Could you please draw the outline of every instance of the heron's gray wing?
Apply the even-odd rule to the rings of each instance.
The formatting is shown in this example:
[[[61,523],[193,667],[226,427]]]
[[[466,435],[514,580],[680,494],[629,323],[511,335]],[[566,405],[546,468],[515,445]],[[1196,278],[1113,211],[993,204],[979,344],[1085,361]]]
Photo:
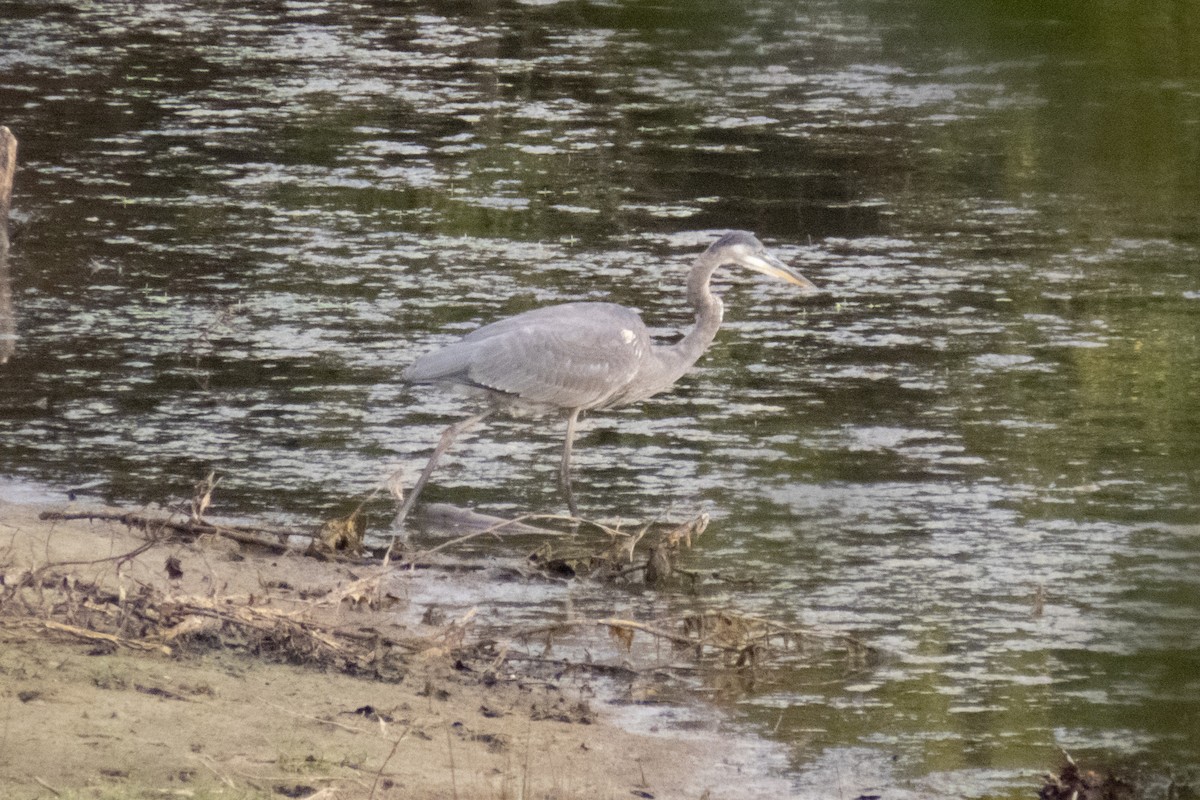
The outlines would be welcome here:
[[[529,402],[569,408],[602,406],[630,384],[650,347],[645,327],[637,313],[612,303],[572,303],[533,310],[480,328],[458,342],[419,359],[404,375],[410,382],[449,381],[472,385],[510,394]]]

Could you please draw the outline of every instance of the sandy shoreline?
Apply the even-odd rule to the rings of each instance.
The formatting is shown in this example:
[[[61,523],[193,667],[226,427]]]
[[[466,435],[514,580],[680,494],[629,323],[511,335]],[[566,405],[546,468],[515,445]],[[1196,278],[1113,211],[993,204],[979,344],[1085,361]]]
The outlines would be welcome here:
[[[384,576],[388,609],[358,607],[338,593],[362,578],[365,570],[291,554],[273,555],[222,540],[162,541],[126,559],[119,558],[146,545],[146,535],[111,522],[39,520],[47,506],[0,498],[0,748],[0,787],[5,798],[78,797],[299,797],[510,798],[695,798],[786,796],[786,782],[770,775],[779,765],[767,746],[724,738],[718,727],[688,732],[634,732],[621,725],[623,713],[598,697],[589,676],[520,674],[508,663],[494,675],[486,663],[461,662],[446,639],[454,620],[423,624],[419,582],[447,579],[418,573]],[[327,625],[424,642],[379,677],[258,657],[248,648],[205,646],[203,636],[165,641],[172,653],[97,640],[55,625],[55,620],[85,618],[95,603],[81,587],[117,598],[111,607],[153,596],[167,604],[184,599],[298,615]],[[170,577],[166,560],[174,559],[183,576]]]

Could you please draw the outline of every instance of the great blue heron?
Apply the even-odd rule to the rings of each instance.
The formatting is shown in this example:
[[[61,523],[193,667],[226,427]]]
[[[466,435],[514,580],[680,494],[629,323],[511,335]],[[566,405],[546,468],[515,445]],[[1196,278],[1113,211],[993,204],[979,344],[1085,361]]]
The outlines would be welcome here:
[[[613,303],[589,302],[568,303],[536,309],[483,326],[456,342],[422,356],[403,372],[403,381],[415,384],[444,384],[484,394],[487,408],[447,427],[395,522],[401,526],[442,455],[460,433],[501,410],[566,411],[566,435],[558,477],[572,515],[579,516],[570,484],[570,459],[577,420],[582,411],[636,403],[668,389],[694,364],[712,342],[722,320],[723,303],[710,289],[710,277],[719,266],[738,266],[788,281],[810,293],[818,290],[812,283],[766,252],[761,242],[750,232],[732,231],[719,238],[698,257],[687,279],[687,298],[695,312],[695,325],[678,343],[668,346],[655,346],[638,312]]]

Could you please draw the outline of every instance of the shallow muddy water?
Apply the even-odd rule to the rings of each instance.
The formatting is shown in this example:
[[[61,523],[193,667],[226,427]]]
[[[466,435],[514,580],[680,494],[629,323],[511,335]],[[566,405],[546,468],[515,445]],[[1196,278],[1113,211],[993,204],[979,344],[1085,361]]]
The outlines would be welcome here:
[[[21,140],[10,273],[19,340],[0,372],[0,472],[125,502],[182,497],[212,468],[222,474],[218,510],[304,520],[344,512],[398,465],[414,475],[443,427],[462,412],[456,397],[400,384],[399,371],[419,354],[504,314],[571,299],[612,299],[637,307],[665,338],[689,324],[681,286],[689,262],[718,230],[748,228],[829,294],[816,303],[768,281],[723,279],[727,321],[712,350],[675,391],[636,408],[589,416],[577,441],[575,484],[584,512],[609,519],[709,510],[714,526],[689,565],[739,580],[696,597],[584,593],[587,602],[637,615],[715,604],[855,633],[889,654],[869,669],[848,670],[834,658],[796,663],[716,696],[740,719],[787,744],[797,796],[881,789],[918,796],[1025,797],[1062,746],[1078,758],[1122,758],[1160,774],[1200,767],[1200,15],[1194,4],[1153,2],[1125,10],[1052,3],[1022,15],[985,4],[755,1],[746,3],[329,3],[0,3],[0,118]],[[560,424],[499,421],[457,445],[426,496],[497,513],[562,509],[555,479]],[[560,613],[563,593],[527,586],[502,599],[518,617]]]

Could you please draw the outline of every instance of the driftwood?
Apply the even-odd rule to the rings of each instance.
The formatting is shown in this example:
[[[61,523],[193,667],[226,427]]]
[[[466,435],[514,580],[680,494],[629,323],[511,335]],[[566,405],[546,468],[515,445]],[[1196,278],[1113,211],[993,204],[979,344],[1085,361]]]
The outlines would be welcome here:
[[[156,652],[171,656],[172,651],[170,647],[114,635],[63,623],[54,620],[26,619],[6,620],[0,617],[0,626],[14,627],[40,628],[52,632],[65,633],[80,639],[137,650]]]
[[[17,139],[7,127],[0,125],[0,365],[4,365],[15,352],[16,346],[16,325],[10,274],[8,263],[9,242],[8,233],[8,222],[17,153]]]
[[[5,232],[11,204],[11,196],[16,163],[18,141],[7,126],[0,125],[0,219],[4,222]]]
[[[132,512],[59,512],[47,511],[38,515],[41,520],[79,520],[116,522],[152,534],[167,532],[191,538],[207,535],[216,535],[241,543],[263,548],[273,552],[281,553],[291,549],[287,541],[294,537],[313,538],[315,533],[292,529],[244,525],[223,525],[200,519],[181,520]]]

